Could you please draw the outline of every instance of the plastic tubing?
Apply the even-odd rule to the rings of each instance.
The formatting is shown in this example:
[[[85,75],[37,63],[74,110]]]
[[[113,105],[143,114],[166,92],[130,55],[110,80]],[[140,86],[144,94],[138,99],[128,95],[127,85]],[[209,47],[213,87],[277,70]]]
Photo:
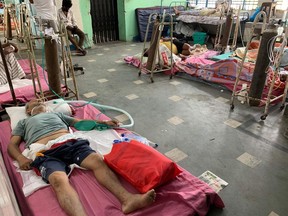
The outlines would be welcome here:
[[[62,102],[58,102],[61,103],[71,103],[69,104],[74,103],[84,103],[84,105],[86,105],[90,104],[94,106],[95,107],[97,107],[110,110],[114,110],[120,112],[124,114],[129,118],[130,122],[130,124],[126,125],[121,125],[117,128],[129,128],[134,126],[134,121],[131,115],[127,112],[126,111],[119,108],[114,107],[105,105],[97,104],[98,103],[89,102],[82,100],[65,100]]]

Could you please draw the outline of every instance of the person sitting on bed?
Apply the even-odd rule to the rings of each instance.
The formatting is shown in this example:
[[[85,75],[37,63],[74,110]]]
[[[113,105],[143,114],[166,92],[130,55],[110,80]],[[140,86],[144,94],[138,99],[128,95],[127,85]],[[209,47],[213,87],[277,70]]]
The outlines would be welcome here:
[[[60,113],[52,113],[47,112],[46,106],[42,103],[36,100],[32,100],[26,104],[26,112],[29,117],[20,121],[12,132],[12,136],[8,148],[9,155],[19,163],[20,170],[28,170],[32,167],[37,169],[41,173],[43,180],[49,182],[55,192],[60,205],[68,215],[86,215],[82,205],[76,192],[70,184],[67,174],[70,171],[68,165],[75,163],[82,167],[92,171],[99,183],[109,190],[118,198],[122,205],[122,211],[126,214],[147,206],[154,202],[156,194],[153,189],[144,194],[131,194],[122,186],[117,177],[109,167],[104,162],[101,156],[89,147],[89,141],[82,139],[72,138],[70,133],[68,127],[73,125],[80,120]],[[38,155],[33,161],[22,154],[19,148],[23,138],[26,143],[26,149],[30,147],[34,143],[46,145],[50,145],[52,141],[57,139],[62,141],[56,142],[57,147],[53,147]],[[118,122],[112,120],[110,121],[98,121],[96,122],[118,127]],[[65,141],[65,135],[68,140]]]
[[[2,44],[3,53],[4,53],[7,65],[11,80],[18,78],[20,79],[25,78],[26,75],[25,74],[22,68],[18,62],[17,59],[14,54],[18,52],[18,48],[17,47],[14,43],[8,42]],[[0,85],[3,85],[7,83],[8,81],[5,70],[3,62],[3,60],[0,56]]]

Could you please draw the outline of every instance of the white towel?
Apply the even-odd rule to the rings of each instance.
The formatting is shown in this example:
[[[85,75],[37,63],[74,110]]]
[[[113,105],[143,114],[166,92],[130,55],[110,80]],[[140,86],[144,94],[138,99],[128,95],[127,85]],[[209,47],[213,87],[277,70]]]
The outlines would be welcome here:
[[[82,132],[78,131],[73,134],[67,134],[60,137],[54,140],[50,141],[45,145],[35,143],[30,145],[30,149],[25,149],[22,153],[24,156],[33,160],[35,159],[36,153],[42,150],[47,150],[51,148],[55,144],[71,139],[81,138],[89,140],[90,144],[90,147],[102,155],[107,154],[111,151],[114,139],[120,140],[120,137],[116,131],[112,129],[108,129],[110,130],[106,130],[100,131],[94,130],[85,132],[81,131]],[[22,178],[23,184],[23,192],[26,197],[30,195],[37,190],[41,188],[50,185],[43,181],[41,176],[36,175],[36,173],[32,170],[27,171],[21,170],[19,168],[18,162],[14,160],[14,164],[17,168],[17,172],[20,172]],[[74,168],[81,168],[75,164],[70,165],[71,170],[68,177]]]
[[[32,80],[28,79],[23,79],[15,78],[12,82],[14,90],[22,87],[28,86],[32,86]],[[10,90],[9,84],[7,83],[3,85],[0,85],[0,94],[7,92],[11,91]]]

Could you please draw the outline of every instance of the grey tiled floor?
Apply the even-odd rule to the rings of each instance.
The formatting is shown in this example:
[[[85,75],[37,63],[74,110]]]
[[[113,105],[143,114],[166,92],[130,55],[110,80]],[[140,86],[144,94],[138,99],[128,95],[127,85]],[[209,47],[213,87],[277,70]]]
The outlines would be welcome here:
[[[123,62],[123,56],[139,53],[142,48],[142,44],[118,42],[94,46],[88,53],[85,57],[73,57],[73,61],[86,68],[84,75],[76,76],[80,98],[91,101],[124,109],[131,114],[135,121],[135,125],[130,129],[159,144],[158,150],[164,154],[176,148],[184,153],[177,163],[197,177],[208,169],[230,184],[219,193],[227,207],[223,210],[212,209],[208,216],[267,216],[273,212],[281,216],[287,215],[288,209],[287,203],[288,191],[288,117],[279,111],[279,105],[272,107],[268,117],[264,122],[259,120],[264,108],[258,107],[250,107],[236,102],[234,113],[230,111],[229,100],[231,96],[230,92],[218,86],[213,86],[181,78],[176,76],[169,80],[169,76],[161,74],[155,74],[154,83],[150,83],[150,78],[144,75],[138,78],[138,69]],[[238,160],[242,154],[247,165]],[[107,112],[112,118],[120,114]],[[92,97],[87,98],[83,95],[93,92]],[[179,85],[172,85],[170,81],[178,81]],[[254,157],[257,163],[248,157],[248,154]]]

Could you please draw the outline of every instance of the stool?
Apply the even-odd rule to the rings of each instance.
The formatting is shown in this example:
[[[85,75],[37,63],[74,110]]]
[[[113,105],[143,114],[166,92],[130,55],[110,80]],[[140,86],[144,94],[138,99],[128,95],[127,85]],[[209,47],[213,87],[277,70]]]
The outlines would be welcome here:
[[[270,16],[274,16],[275,16],[276,8],[276,6],[277,2],[263,2],[261,6],[260,11],[264,11],[266,13],[267,17],[267,23],[269,22]],[[272,15],[271,14],[272,12]]]

